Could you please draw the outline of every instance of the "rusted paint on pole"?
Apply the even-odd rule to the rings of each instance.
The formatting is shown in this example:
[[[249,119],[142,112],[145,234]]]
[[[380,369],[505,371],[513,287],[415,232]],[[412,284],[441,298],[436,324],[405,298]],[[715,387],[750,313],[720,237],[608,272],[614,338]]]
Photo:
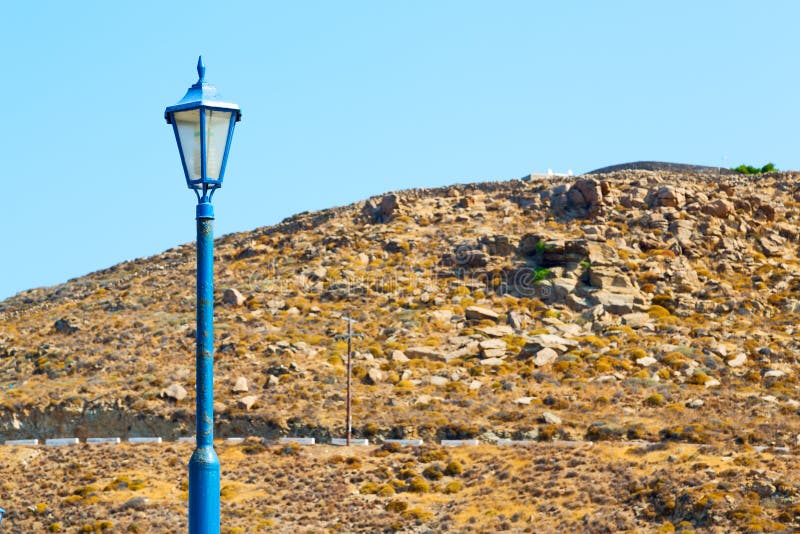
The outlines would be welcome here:
[[[213,229],[214,215],[212,205],[208,202],[201,202],[197,207],[197,313],[196,336],[196,448],[189,462],[189,534],[220,534],[220,463],[213,446],[214,430],[213,403],[213,354]]]

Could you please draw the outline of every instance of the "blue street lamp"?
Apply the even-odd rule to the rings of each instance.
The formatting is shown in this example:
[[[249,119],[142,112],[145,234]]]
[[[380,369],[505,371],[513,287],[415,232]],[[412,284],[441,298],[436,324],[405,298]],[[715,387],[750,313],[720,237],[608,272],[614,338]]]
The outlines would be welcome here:
[[[199,79],[179,102],[165,109],[165,120],[173,127],[187,184],[196,194],[198,201],[196,209],[197,231],[196,422],[196,447],[189,463],[189,533],[194,534],[218,534],[220,530],[220,463],[213,446],[213,227],[214,214],[211,199],[216,189],[221,187],[235,123],[241,119],[241,113],[238,105],[219,100],[216,89],[204,81],[205,68],[200,57],[197,66]]]

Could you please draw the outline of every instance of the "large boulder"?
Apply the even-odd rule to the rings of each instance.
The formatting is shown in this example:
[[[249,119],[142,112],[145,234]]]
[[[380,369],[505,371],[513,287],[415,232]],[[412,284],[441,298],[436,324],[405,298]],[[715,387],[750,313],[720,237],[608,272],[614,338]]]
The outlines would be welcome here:
[[[786,251],[784,246],[786,242],[786,239],[775,233],[758,238],[758,242],[764,254],[769,257],[779,257],[785,255]]]
[[[541,367],[549,364],[554,362],[558,357],[558,353],[554,349],[547,347],[541,349],[535,354],[534,359],[534,363],[537,367]]]
[[[754,209],[753,215],[755,219],[764,220],[770,222],[774,222],[776,215],[775,209],[772,205],[765,203],[759,203]]]
[[[650,303],[649,298],[638,290],[633,288],[628,289],[622,288],[614,288],[610,290],[602,289],[592,292],[588,297],[591,303],[597,305],[602,305],[603,309],[608,312],[615,315],[624,315],[636,312],[644,311],[648,308]]]
[[[441,261],[442,265],[459,268],[474,268],[485,267],[489,261],[489,255],[484,251],[479,243],[475,240],[466,240],[454,246],[452,252],[443,255]]]
[[[677,219],[669,223],[669,231],[675,238],[685,255],[692,257],[696,256],[696,245],[693,240],[694,226],[694,221],[686,219]]]
[[[166,388],[161,391],[159,395],[163,398],[166,398],[176,402],[180,401],[187,397],[187,392],[185,388],[179,384],[175,383]]]
[[[632,208],[643,208],[646,204],[645,200],[647,197],[648,190],[640,187],[633,187],[628,192],[620,198],[620,204],[624,207],[629,209]]]
[[[648,193],[645,202],[650,208],[665,207],[680,208],[684,205],[686,200],[685,193],[681,190],[675,187],[667,185],[652,189]]]
[[[389,194],[382,198],[378,206],[377,214],[380,219],[380,222],[388,222],[396,215],[399,208],[399,201],[397,195]]]
[[[234,307],[238,307],[243,305],[246,300],[244,296],[235,288],[229,288],[224,291],[222,299],[223,304]]]
[[[480,342],[479,345],[481,352],[481,356],[484,358],[492,358],[496,357],[501,358],[505,356],[507,347],[506,342],[501,339],[493,338],[495,339],[488,339]]]
[[[704,207],[703,211],[710,216],[718,218],[725,218],[734,212],[734,204],[727,200],[719,198],[715,200]]]
[[[249,410],[253,408],[259,400],[259,396],[255,395],[248,395],[237,399],[237,405],[245,410]]]
[[[241,376],[237,378],[233,387],[233,393],[241,393],[248,392],[249,388],[247,379]]]
[[[633,285],[629,277],[619,269],[615,267],[597,266],[592,265],[589,270],[589,278],[591,286],[601,289],[613,290],[616,288],[632,288]]]
[[[557,185],[548,191],[542,192],[542,200],[549,200],[552,213],[558,217],[563,217],[571,219],[590,219],[602,214],[604,206],[607,202],[609,193],[608,184],[593,178],[582,178],[574,181],[570,187],[564,184]]]
[[[585,260],[589,262],[590,266],[599,267],[614,265],[619,263],[616,250],[611,246],[605,243],[579,240],[580,246],[573,246],[575,250],[585,251],[585,257],[580,261]]]
[[[381,370],[376,368],[369,369],[365,378],[365,382],[371,385],[375,385],[383,381],[384,378]]]
[[[398,215],[401,209],[399,197],[395,194],[387,194],[379,202],[371,199],[365,202],[362,212],[369,222],[374,223],[388,223]]]
[[[515,248],[511,243],[509,236],[501,234],[497,235],[480,237],[480,243],[491,256],[511,256],[515,252]]]
[[[520,255],[534,259],[539,266],[546,267],[563,266],[571,263],[576,264],[586,260],[591,261],[599,261],[604,264],[608,263],[615,254],[613,248],[603,243],[581,239],[570,240],[552,239],[536,234],[526,234],[519,240],[518,251]]]
[[[594,218],[602,212],[604,194],[603,187],[600,182],[594,179],[577,179],[566,193],[566,208],[569,214],[576,218]]]
[[[474,321],[487,320],[499,321],[499,314],[489,309],[477,306],[469,306],[465,311],[465,315],[467,320]]]

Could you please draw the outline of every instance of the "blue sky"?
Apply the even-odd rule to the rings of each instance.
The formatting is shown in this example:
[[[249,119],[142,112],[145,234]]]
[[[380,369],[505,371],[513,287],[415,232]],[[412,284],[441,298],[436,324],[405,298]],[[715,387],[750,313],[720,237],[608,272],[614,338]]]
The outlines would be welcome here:
[[[128,259],[151,255],[194,239],[194,195],[185,188],[172,131],[163,121],[163,108],[176,102],[196,79],[195,64],[199,53],[205,58],[207,80],[242,108],[222,190],[215,197],[218,235],[273,224],[294,213],[350,203],[389,190],[519,177],[534,171],[583,172],[614,163],[646,159],[728,166],[773,162],[781,169],[800,169],[799,48],[796,37],[800,3],[788,1],[553,2],[517,1],[341,1],[306,2],[13,2],[3,8],[0,36],[0,101],[5,104],[0,139],[5,224],[0,299],[31,287],[56,284]]]

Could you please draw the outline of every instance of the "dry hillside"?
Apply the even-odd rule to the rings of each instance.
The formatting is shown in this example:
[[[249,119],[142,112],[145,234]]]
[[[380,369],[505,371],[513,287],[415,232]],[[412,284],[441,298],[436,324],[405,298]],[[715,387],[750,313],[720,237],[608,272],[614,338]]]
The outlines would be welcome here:
[[[795,447],[800,430],[796,325],[800,308],[800,182],[796,173],[776,173],[754,177],[636,170],[571,178],[541,178],[398,192],[342,208],[297,215],[277,225],[217,239],[216,388],[217,436],[313,436],[321,441],[343,435],[346,344],[332,337],[347,328],[343,316],[351,315],[364,338],[356,343],[354,421],[356,435],[378,441],[389,437],[454,438],[611,441],[609,451],[629,440],[656,442],[656,447],[709,447],[703,454],[729,459],[756,446]],[[154,257],[127,262],[56,287],[29,290],[0,304],[0,438],[162,435],[169,439],[194,433],[194,247],[190,243]],[[765,520],[772,530],[795,528],[796,479],[782,480],[789,459],[780,457],[738,486],[728,480],[712,503],[716,513],[676,515],[680,504],[633,504],[648,495],[645,487],[610,496],[610,506],[631,511],[621,529],[660,528],[665,521],[703,530]],[[681,477],[653,462],[635,480],[681,489]],[[566,525],[592,530],[575,512],[551,523],[555,531]],[[775,491],[744,491],[756,479],[767,478]],[[745,500],[752,509],[741,522],[732,514]],[[527,508],[518,518],[537,515]]]

